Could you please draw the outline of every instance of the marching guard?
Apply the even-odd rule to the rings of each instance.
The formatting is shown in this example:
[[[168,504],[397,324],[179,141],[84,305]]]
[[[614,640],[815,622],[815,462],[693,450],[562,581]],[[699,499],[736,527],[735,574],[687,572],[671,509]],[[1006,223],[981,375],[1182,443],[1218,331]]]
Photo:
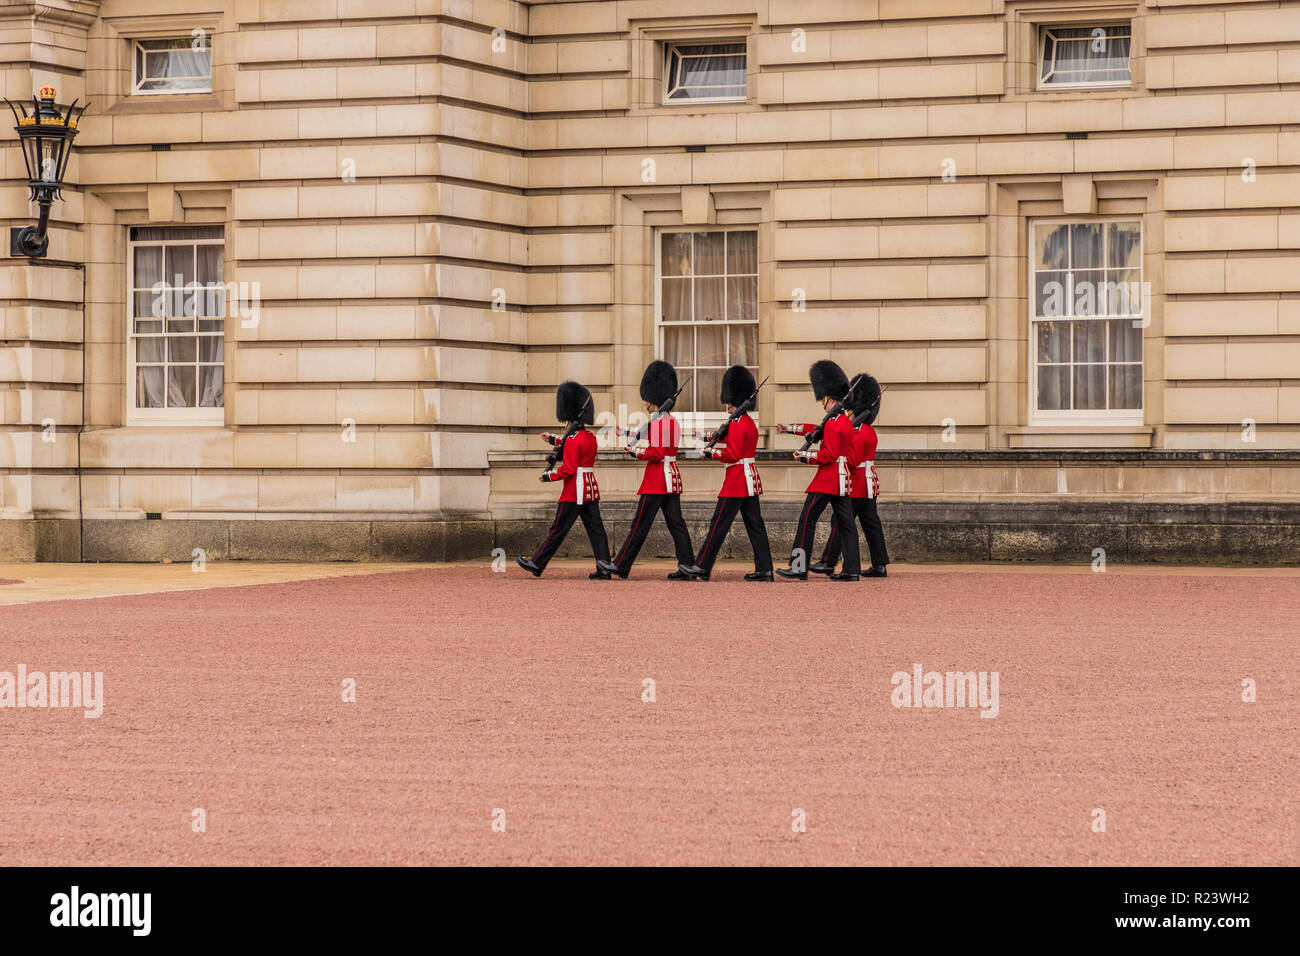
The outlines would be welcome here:
[[[849,403],[856,429],[856,440],[858,444],[859,464],[853,471],[851,489],[854,513],[861,525],[871,558],[871,567],[862,574],[864,578],[886,577],[889,559],[877,506],[880,485],[873,461],[878,447],[878,436],[873,426],[880,410],[882,391],[878,381],[867,373],[861,373]],[[820,562],[812,565],[809,570],[816,573],[833,574],[841,552],[837,523],[833,518],[830,534]]]
[[[609,547],[599,508],[600,494],[594,471],[597,449],[597,438],[583,426],[594,424],[594,409],[590,391],[577,382],[567,381],[559,386],[556,395],[556,418],[567,427],[561,435],[543,433],[542,438],[556,447],[552,454],[551,467],[539,477],[542,482],[563,481],[555,518],[541,547],[529,558],[517,557],[517,564],[539,577],[578,517],[582,519],[598,569],[589,575],[590,579],[609,580],[610,574],[600,566],[609,560]]]
[[[817,519],[829,504],[838,524],[837,533],[844,558],[843,571],[828,575],[831,581],[857,581],[860,577],[860,557],[851,496],[851,474],[858,464],[858,448],[852,424],[843,407],[851,388],[844,371],[831,360],[821,360],[811,366],[809,376],[814,395],[828,413],[820,425],[779,425],[779,431],[806,435],[805,448],[793,452],[795,459],[817,466],[817,471],[809,486],[797,526],[790,567],[777,569],[776,573],[787,578],[807,580],[808,560],[814,540]],[[819,450],[806,450],[820,430],[820,446]]]
[[[727,465],[708,533],[694,567],[687,570],[700,580],[708,580],[716,558],[738,512],[741,516],[753,550],[755,570],[744,576],[746,581],[773,581],[773,565],[769,541],[760,506],[762,486],[755,460],[758,437],[757,427],[748,412],[755,404],[758,387],[752,374],[742,365],[735,365],[726,370],[722,378],[720,400],[729,415],[722,448],[706,448],[704,455]]]
[[[667,362],[655,360],[644,371],[639,394],[652,418],[623,449],[634,457],[647,463],[639,490],[639,502],[628,537],[614,559],[597,560],[597,567],[607,574],[627,578],[657,513],[661,511],[674,543],[679,569],[667,575],[670,580],[691,580],[694,554],[680,504],[682,481],[676,458],[682,438],[681,425],[670,411],[680,390],[678,386],[676,370]],[[636,447],[643,431],[647,447]]]

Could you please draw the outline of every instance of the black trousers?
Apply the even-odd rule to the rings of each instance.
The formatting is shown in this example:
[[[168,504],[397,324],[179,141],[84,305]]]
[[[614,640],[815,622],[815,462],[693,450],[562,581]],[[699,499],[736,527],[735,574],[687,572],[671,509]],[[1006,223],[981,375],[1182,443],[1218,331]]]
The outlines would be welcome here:
[[[713,567],[722,544],[728,533],[738,511],[741,515],[753,550],[755,570],[759,572],[772,572],[773,565],[769,541],[761,510],[759,496],[744,497],[719,497],[706,539],[695,564],[707,572]]]
[[[622,576],[628,574],[649,532],[656,514],[662,509],[665,522],[673,539],[678,563],[690,565],[695,559],[687,527],[681,513],[680,494],[642,494],[640,498],[631,529],[627,538],[614,560]]]
[[[805,572],[811,562],[811,551],[814,541],[817,520],[828,505],[831,507],[835,521],[833,527],[845,559],[843,569],[845,573],[860,573],[860,556],[851,498],[846,495],[831,495],[823,493],[808,493],[796,529],[796,536],[791,555],[792,567],[801,551]]]
[[[853,503],[853,511],[861,525],[869,549],[872,566],[883,567],[889,563],[882,524],[878,515],[877,498],[854,498]],[[841,551],[836,521],[832,520],[831,533],[821,559],[825,563],[833,566],[838,562]]]
[[[562,543],[576,519],[580,516],[589,539],[594,557],[598,560],[609,560],[608,540],[601,516],[598,501],[586,501],[581,505],[571,502],[560,502],[550,530],[542,545],[531,558],[539,567],[544,568]]]

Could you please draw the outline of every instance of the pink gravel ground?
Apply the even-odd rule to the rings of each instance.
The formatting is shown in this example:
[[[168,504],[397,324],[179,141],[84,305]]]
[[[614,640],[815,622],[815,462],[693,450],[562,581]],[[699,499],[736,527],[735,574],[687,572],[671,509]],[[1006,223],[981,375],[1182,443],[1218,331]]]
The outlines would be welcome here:
[[[587,582],[585,565],[556,565],[541,579],[475,567],[406,571],[317,581],[0,608],[0,669],[103,671],[106,703],[97,721],[73,710],[0,709],[0,857],[8,864],[1236,864],[1300,864],[1297,798],[1298,577],[899,571],[883,582],[744,584],[730,567],[706,585],[664,582],[665,567],[638,567],[629,582]],[[893,708],[892,673],[924,669],[999,672],[999,716],[987,720],[971,709]],[[343,679],[356,679],[357,702],[342,702]],[[1242,702],[1242,679],[1256,681],[1258,701]],[[206,810],[207,832],[192,832],[193,809]],[[656,701],[642,701],[644,678],[655,680]],[[1093,832],[1094,809],[1105,810],[1106,832]],[[794,811],[804,811],[807,832],[792,832]],[[505,833],[491,829],[496,808],[505,811]]]

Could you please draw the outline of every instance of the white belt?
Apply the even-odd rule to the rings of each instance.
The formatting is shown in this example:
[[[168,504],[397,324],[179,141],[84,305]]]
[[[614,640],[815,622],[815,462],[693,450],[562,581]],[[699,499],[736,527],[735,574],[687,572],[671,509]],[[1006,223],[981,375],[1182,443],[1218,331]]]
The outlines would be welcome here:
[[[874,469],[874,460],[863,461],[860,466],[865,472],[864,476],[865,490],[867,498],[874,498],[871,476]]]
[[[755,480],[756,472],[756,467],[751,472],[751,466],[756,466],[756,459],[752,457],[747,458],[743,458],[738,461],[742,468],[742,472],[745,478],[747,494],[752,497],[756,491],[756,484]]]
[[[665,486],[666,493],[672,493],[673,479],[673,471],[672,467],[676,461],[676,456],[665,456],[662,461]]]
[[[594,468],[590,467],[577,467],[575,477],[575,490],[576,504],[583,504],[585,499],[584,497],[585,489],[585,474],[594,474]]]
[[[845,495],[849,493],[848,482],[850,472],[847,464],[847,460],[846,456],[840,456],[836,459],[837,463],[837,476],[839,480],[840,494]]]

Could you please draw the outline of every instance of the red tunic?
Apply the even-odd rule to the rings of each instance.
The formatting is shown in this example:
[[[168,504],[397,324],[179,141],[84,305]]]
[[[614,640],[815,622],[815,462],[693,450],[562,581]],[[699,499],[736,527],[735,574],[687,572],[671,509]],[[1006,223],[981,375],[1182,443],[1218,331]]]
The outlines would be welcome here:
[[[637,494],[680,494],[682,490],[682,480],[675,460],[682,435],[680,423],[671,414],[652,421],[649,428],[647,447],[634,449],[635,458],[648,462]]]
[[[725,446],[713,449],[713,458],[728,463],[718,497],[748,497],[762,494],[761,480],[754,460],[758,438],[757,428],[752,418],[746,413],[729,425]]]
[[[849,417],[842,413],[825,424],[820,448],[809,462],[819,468],[807,489],[807,493],[821,493],[833,495],[848,495],[851,491],[851,474],[861,459],[858,443]],[[791,427],[792,432],[806,436],[815,431],[815,426],[806,424]]]
[[[552,481],[563,480],[563,487],[558,501],[582,504],[588,501],[600,501],[600,495],[594,471],[597,449],[597,438],[584,428],[580,428],[564,445],[562,458],[548,474]]]
[[[878,435],[870,424],[862,423],[857,430],[856,441],[858,453],[858,466],[853,469],[851,498],[877,498],[879,494],[879,479],[874,466],[874,460],[878,444]]]

